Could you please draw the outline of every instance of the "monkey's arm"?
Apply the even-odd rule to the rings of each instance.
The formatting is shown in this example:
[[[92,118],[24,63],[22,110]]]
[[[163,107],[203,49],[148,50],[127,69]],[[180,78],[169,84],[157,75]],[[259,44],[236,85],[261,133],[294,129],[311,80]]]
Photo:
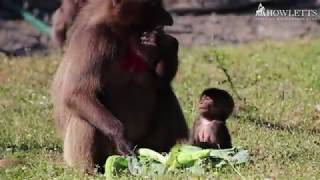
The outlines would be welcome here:
[[[98,129],[106,135],[112,138],[122,135],[124,130],[121,122],[115,117],[113,115],[97,98],[95,94],[94,90],[85,89],[81,87],[77,90],[73,90],[70,94],[66,95],[65,103],[69,109],[70,109],[82,119],[86,120],[90,124]],[[92,84],[85,83],[89,86],[92,86]]]
[[[79,29],[73,33],[69,46],[66,52],[66,59],[70,64],[67,70],[68,74],[69,90],[64,95],[65,99],[65,103],[73,112],[106,135],[112,139],[116,145],[117,149],[120,154],[126,154],[130,153],[130,148],[124,136],[124,128],[122,123],[99,101],[98,96],[102,91],[102,74],[107,62],[111,52],[111,44],[105,34],[107,31],[101,27],[93,27],[95,28]]]
[[[219,144],[222,149],[228,148],[232,148],[232,142],[230,134],[228,129],[226,125],[224,123],[219,129],[218,127],[217,134],[218,138],[216,138],[217,140],[217,144]]]
[[[191,145],[198,145],[196,144],[200,141],[196,139],[198,139],[196,136],[198,132],[197,133],[197,128],[200,124],[199,125],[199,121],[197,117],[194,121],[192,128],[190,133],[189,142]]]
[[[79,10],[77,5],[75,1],[73,0],[63,0],[61,5],[56,11],[53,16],[52,23],[53,29],[52,33],[52,37],[54,44],[58,47],[62,47],[66,39],[66,36],[68,29],[71,25]]]
[[[68,95],[69,96],[66,100],[67,107],[78,116],[82,119],[86,120],[90,124],[112,139],[116,145],[118,153],[122,155],[126,155],[131,153],[130,147],[124,136],[124,128],[122,123],[102,104],[99,101],[95,96],[95,93],[92,91],[82,89],[73,92],[72,94]]]
[[[172,81],[176,74],[178,69],[178,52],[179,44],[177,40],[173,37],[167,34],[164,34],[160,36],[159,49],[160,47],[160,60],[158,64],[156,66],[156,72],[159,77],[166,83],[170,84],[171,80]]]
[[[53,14],[52,23],[52,33],[51,35],[54,46],[58,47],[62,47],[65,41],[66,37],[66,23],[64,19],[65,18],[60,8]]]

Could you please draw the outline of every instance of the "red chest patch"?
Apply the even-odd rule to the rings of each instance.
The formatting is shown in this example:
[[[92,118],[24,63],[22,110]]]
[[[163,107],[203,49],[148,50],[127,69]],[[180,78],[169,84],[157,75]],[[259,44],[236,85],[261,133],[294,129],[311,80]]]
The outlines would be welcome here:
[[[121,68],[126,71],[131,72],[138,73],[142,73],[146,71],[147,69],[147,64],[141,57],[137,55],[134,51],[130,50],[128,54],[126,56],[125,55],[121,61]]]

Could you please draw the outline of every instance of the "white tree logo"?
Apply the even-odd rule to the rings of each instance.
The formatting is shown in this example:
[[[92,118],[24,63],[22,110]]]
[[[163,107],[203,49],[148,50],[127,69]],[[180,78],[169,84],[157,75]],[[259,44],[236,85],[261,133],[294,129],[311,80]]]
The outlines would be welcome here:
[[[256,12],[256,16],[266,16],[266,10],[264,6],[260,3],[258,7],[258,10]]]

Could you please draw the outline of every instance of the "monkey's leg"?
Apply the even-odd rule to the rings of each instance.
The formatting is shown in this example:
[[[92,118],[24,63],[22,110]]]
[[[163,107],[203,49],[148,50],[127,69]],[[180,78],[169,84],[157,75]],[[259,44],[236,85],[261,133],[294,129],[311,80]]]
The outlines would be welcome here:
[[[90,173],[93,173],[98,164],[101,168],[104,164],[107,156],[111,154],[112,146],[108,139],[104,136],[95,128],[82,119],[73,116],[70,120],[68,125],[64,142],[64,158],[68,165],[71,166],[80,168],[80,169]]]
[[[147,147],[159,151],[169,151],[171,147],[177,143],[187,141],[189,132],[182,110],[178,101],[176,97],[171,88],[166,89],[168,90],[162,92],[160,96],[158,106],[155,113],[155,123],[153,127],[154,128],[148,136],[148,138],[144,141],[142,141],[141,146]]]

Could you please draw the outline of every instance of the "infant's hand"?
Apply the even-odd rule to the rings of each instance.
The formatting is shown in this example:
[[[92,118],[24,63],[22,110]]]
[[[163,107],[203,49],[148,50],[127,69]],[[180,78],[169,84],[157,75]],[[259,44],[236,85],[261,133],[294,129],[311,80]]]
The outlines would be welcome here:
[[[215,139],[214,135],[210,129],[210,125],[209,127],[207,126],[202,126],[200,130],[199,128],[199,133],[198,138],[199,142],[203,143],[207,142],[205,143],[214,143]]]

